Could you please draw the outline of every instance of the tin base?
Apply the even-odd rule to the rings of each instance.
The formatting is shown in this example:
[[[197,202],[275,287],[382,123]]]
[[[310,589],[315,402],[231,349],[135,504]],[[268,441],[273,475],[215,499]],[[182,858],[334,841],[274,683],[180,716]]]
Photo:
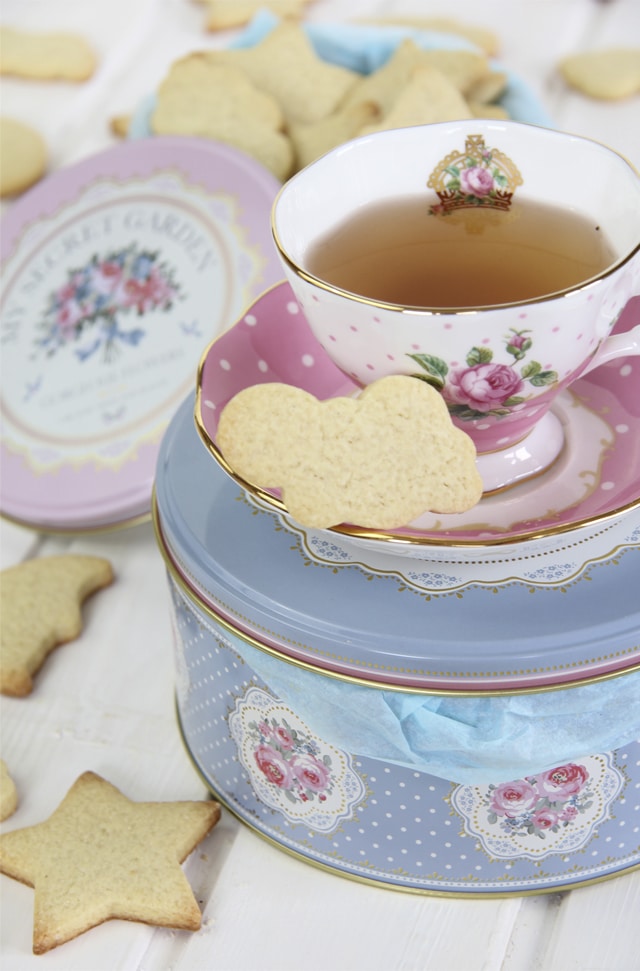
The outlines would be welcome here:
[[[398,764],[341,750],[317,735],[311,726],[313,712],[297,713],[275,696],[236,651],[228,632],[172,584],[178,658],[178,717],[185,745],[201,777],[216,797],[244,822],[274,844],[312,864],[344,876],[390,888],[435,895],[485,897],[556,892],[603,880],[640,867],[640,802],[633,790],[640,790],[640,741],[618,751],[592,755],[544,772],[500,784],[460,785]]]

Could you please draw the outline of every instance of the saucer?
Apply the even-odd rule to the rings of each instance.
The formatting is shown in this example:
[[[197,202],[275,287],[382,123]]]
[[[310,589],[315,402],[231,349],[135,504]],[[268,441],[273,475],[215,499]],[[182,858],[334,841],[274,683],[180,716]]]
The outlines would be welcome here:
[[[553,410],[565,431],[565,447],[554,465],[546,473],[503,492],[485,496],[471,511],[456,515],[426,514],[404,528],[373,532],[347,523],[325,531],[371,547],[421,557],[437,547],[479,549],[544,540],[577,530],[588,530],[640,506],[640,360],[636,357],[608,363],[590,373],[560,395]],[[354,396],[360,389],[335,366],[313,335],[288,283],[283,282],[266,291],[229,331],[213,341],[202,357],[198,374],[195,416],[199,434],[215,460],[247,491],[272,508],[287,513],[278,490],[260,489],[242,480],[226,462],[216,444],[217,419],[223,407],[237,392],[257,383],[280,382],[298,386],[321,400],[338,396]],[[630,325],[630,314],[624,311],[618,326],[621,331]]]
[[[280,526],[296,538],[305,561],[336,568],[347,566],[357,567],[367,576],[391,576],[416,593],[429,596],[463,591],[468,588],[495,589],[499,584],[523,585],[528,589],[560,589],[593,571],[595,567],[632,548],[640,548],[640,506],[621,516],[612,518],[595,526],[566,532],[547,541],[541,540],[505,546],[476,548],[431,547],[423,558],[396,553],[395,548],[372,542],[368,545],[354,541],[349,537],[301,526],[285,514],[268,507],[256,496],[247,496],[247,501],[275,517]]]
[[[2,390],[0,396],[1,514],[24,525],[52,531],[96,530],[132,522],[150,515],[152,485],[160,439],[175,409],[190,389],[203,346],[230,325],[257,294],[282,277],[271,239],[269,214],[279,184],[264,168],[230,147],[188,138],[159,138],[120,145],[55,173],[11,205],[2,223]]]

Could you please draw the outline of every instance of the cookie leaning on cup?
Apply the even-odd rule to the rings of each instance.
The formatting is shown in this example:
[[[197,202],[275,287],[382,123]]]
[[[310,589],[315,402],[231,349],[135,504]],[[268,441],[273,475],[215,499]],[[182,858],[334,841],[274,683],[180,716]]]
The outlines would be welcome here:
[[[281,488],[283,501],[290,515],[304,526],[327,529],[345,522],[368,528],[386,529],[404,526],[426,512],[455,513],[472,508],[480,499],[484,488],[475,464],[476,450],[469,437],[451,422],[445,402],[434,388],[417,378],[396,375],[384,378],[368,386],[357,399],[341,397],[320,401],[300,388],[272,382],[247,388],[232,398],[222,411],[215,441],[230,469],[248,483],[263,488]]]

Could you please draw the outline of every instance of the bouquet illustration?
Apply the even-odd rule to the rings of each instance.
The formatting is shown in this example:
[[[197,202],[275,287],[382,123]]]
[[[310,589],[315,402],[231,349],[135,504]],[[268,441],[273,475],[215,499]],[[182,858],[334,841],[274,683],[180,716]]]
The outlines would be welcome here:
[[[38,350],[50,357],[63,348],[72,345],[79,360],[84,361],[101,351],[105,362],[113,361],[124,345],[137,346],[147,333],[138,321],[150,311],[169,311],[181,294],[172,269],[159,259],[158,251],[140,250],[134,242],[127,247],[109,252],[104,256],[95,255],[82,267],[68,271],[66,282],[51,293],[39,328],[40,332],[36,342]],[[123,315],[136,314],[137,324],[126,329],[121,322]]]
[[[319,747],[312,737],[303,734],[294,728],[284,719],[280,723],[274,717],[257,722],[251,722],[249,726],[253,738],[255,763],[267,781],[282,791],[288,800],[294,803],[316,800],[322,803],[332,791],[334,784],[331,757],[327,754],[321,754]]]
[[[570,763],[536,775],[496,786],[490,786],[486,799],[488,804],[488,823],[499,826],[504,832],[514,836],[528,835],[544,839],[547,832],[555,833],[569,825],[581,814],[586,812],[593,805],[594,795],[589,786],[589,774],[585,767],[579,764]]]

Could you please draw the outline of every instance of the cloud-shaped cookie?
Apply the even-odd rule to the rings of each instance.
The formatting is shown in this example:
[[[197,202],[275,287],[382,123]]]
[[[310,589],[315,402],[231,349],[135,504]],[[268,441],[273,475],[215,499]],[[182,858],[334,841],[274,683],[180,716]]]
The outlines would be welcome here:
[[[472,508],[482,496],[482,481],[476,467],[476,448],[467,434],[453,426],[444,400],[432,386],[411,376],[388,376],[370,385],[356,398],[335,398],[321,401],[299,388],[277,383],[257,384],[238,393],[221,412],[216,443],[231,471],[258,488],[280,488],[287,510],[300,524],[315,528],[328,528],[345,522],[371,529],[390,529],[405,525],[425,512],[456,513]]]

